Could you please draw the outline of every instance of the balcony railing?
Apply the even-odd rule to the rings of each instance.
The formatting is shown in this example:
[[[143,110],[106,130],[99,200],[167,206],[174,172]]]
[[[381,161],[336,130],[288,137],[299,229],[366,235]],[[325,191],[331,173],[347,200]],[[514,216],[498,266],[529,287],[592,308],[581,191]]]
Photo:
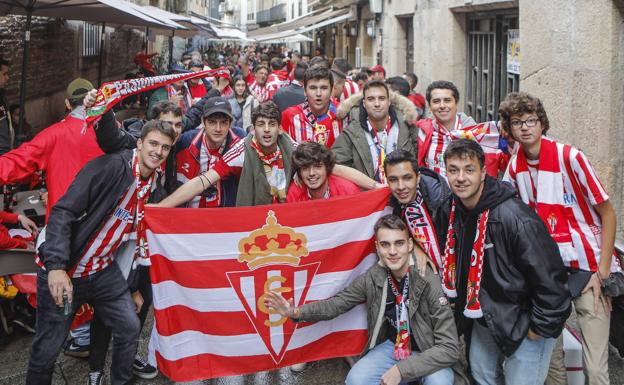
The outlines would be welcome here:
[[[273,23],[286,20],[286,4],[279,4],[270,8],[270,9],[258,11],[256,21],[258,24],[263,23]]]

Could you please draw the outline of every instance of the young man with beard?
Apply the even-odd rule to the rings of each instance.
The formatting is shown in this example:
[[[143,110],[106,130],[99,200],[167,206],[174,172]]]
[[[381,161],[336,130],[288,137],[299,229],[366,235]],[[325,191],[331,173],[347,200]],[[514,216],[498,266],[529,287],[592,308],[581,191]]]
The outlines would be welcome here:
[[[583,336],[583,360],[585,374],[592,385],[609,384],[608,355],[610,299],[602,287],[612,274],[622,271],[613,257],[616,228],[616,214],[608,196],[586,156],[577,149],[544,136],[549,129],[549,121],[541,100],[523,92],[509,94],[499,107],[502,127],[521,145],[517,155],[512,158],[504,179],[511,182],[518,190],[520,198],[534,210],[547,226],[549,232],[557,243],[563,262],[570,271],[570,286],[580,329]],[[555,350],[548,383],[566,383],[562,345]]]
[[[417,115],[415,107],[408,99],[395,93],[390,93],[387,85],[383,81],[375,80],[367,83],[363,88],[363,92],[348,99],[338,108],[337,119],[343,119],[350,115],[350,123],[334,143],[332,150],[336,156],[337,163],[354,168],[381,183],[385,183],[386,179],[383,166],[386,155],[398,149],[406,150],[416,156],[417,146],[418,130],[412,123]]]
[[[298,176],[301,184],[291,183],[286,200],[288,203],[306,201],[318,199],[327,199],[339,196],[353,195],[359,193],[360,189],[353,183],[348,180],[332,174],[333,169],[335,165],[335,157],[331,151],[326,147],[320,144],[312,142],[304,142],[298,146],[293,153],[293,174]]]
[[[146,229],[142,221],[144,205],[149,201],[157,201],[165,195],[158,170],[171,149],[176,134],[168,123],[150,121],[144,127],[136,150],[127,150],[99,157],[90,162],[80,171],[67,191],[52,209],[47,228],[46,240],[38,249],[40,267],[37,279],[37,329],[31,352],[26,384],[51,384],[54,365],[77,308],[87,301],[105,325],[113,330],[113,359],[111,369],[111,383],[116,384],[128,384],[133,378],[132,367],[136,352],[140,327],[135,305],[128,289],[128,285],[117,262],[122,243],[132,240],[132,253],[138,260],[147,258]]]
[[[570,313],[570,295],[567,285],[567,274],[557,247],[542,220],[518,198],[512,186],[488,176],[485,169],[485,156],[480,144],[468,139],[457,139],[450,143],[444,154],[448,180],[453,194],[451,204],[447,234],[442,281],[443,290],[454,302],[455,319],[460,334],[466,334],[469,344],[469,360],[473,377],[478,384],[542,385],[546,377],[553,348]]]
[[[467,383],[458,368],[459,344],[451,308],[441,289],[438,277],[430,272],[423,278],[410,263],[414,245],[406,225],[398,216],[388,215],[379,219],[375,226],[376,246],[379,262],[341,291],[328,299],[318,301],[298,307],[277,292],[267,292],[267,307],[297,322],[315,322],[335,318],[362,303],[366,303],[368,320],[377,320],[369,325],[367,345],[360,359],[350,370],[345,381],[347,385],[381,384],[396,385],[418,380],[427,385],[446,385]],[[452,369],[458,369],[455,375]]]
[[[272,102],[266,102],[257,107],[252,114],[253,128],[253,135],[249,135],[243,140],[235,144],[212,168],[189,181],[160,203],[160,207],[175,207],[187,202],[223,178],[234,177],[238,180],[238,187],[236,201],[236,206],[252,206],[265,204],[282,203],[286,201],[287,189],[291,182],[292,174],[292,153],[297,144],[286,134],[282,131],[279,123],[280,115],[276,105]],[[352,181],[362,188],[372,189],[378,187],[377,183],[354,170],[344,167],[336,167],[335,173]]]
[[[333,84],[332,73],[325,67],[314,67],[307,70],[304,76],[304,88],[307,100],[301,104],[286,109],[282,114],[282,128],[298,143],[312,141],[326,146],[331,147],[342,131],[342,121],[336,119],[337,106],[331,99],[331,95]]]
[[[477,125],[472,118],[456,111],[460,98],[458,89],[453,83],[446,81],[435,81],[428,86],[426,93],[427,102],[434,118],[422,119],[416,123],[419,129],[418,144],[418,157],[420,166],[429,168],[446,178],[446,171],[443,158],[444,151],[452,140],[463,138],[473,139],[481,145],[486,155],[486,171],[490,176],[497,177],[500,172],[504,172],[509,158],[508,149],[505,141],[501,141],[500,132],[496,122],[486,122]]]

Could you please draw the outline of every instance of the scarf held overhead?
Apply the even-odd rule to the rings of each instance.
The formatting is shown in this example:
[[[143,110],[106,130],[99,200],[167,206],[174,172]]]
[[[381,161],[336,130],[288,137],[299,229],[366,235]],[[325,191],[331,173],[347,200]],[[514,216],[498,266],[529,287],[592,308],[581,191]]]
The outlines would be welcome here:
[[[130,96],[167,85],[179,81],[184,81],[195,78],[214,77],[230,78],[229,72],[226,68],[222,67],[218,69],[189,73],[174,74],[132,79],[119,80],[105,83],[101,85],[97,92],[95,105],[86,111],[86,124],[91,125],[96,121],[105,113],[122,100]]]

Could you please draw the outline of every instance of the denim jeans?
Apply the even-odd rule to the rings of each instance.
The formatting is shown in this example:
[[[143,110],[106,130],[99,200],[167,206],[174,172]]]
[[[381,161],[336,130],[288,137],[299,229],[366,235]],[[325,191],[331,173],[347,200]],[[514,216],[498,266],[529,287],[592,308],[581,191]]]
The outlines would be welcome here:
[[[536,340],[531,340],[526,336],[516,351],[509,357],[505,357],[498,347],[489,329],[474,321],[469,354],[472,374],[476,382],[481,385],[543,385],[547,374],[551,356],[556,340],[555,338],[544,338]]]
[[[392,356],[395,344],[388,340],[376,346],[364,356],[352,367],[347,376],[346,381],[346,385],[380,385],[382,375],[398,362]],[[437,371],[420,379],[424,385],[452,385],[454,380],[454,374],[452,368],[448,367]],[[404,379],[400,384],[403,385],[418,379]],[[412,356],[417,356],[419,352],[412,352]]]
[[[91,322],[86,322],[81,325],[77,327],[70,331],[70,335],[73,339],[74,344],[80,346],[90,346],[90,336]]]
[[[27,385],[42,384],[51,384],[54,365],[70,327],[75,312],[85,301],[92,305],[104,324],[112,329],[113,339],[113,352],[111,370],[111,383],[115,385],[131,383],[133,377],[132,366],[136,352],[139,333],[139,320],[135,312],[135,306],[131,298],[126,281],[115,262],[105,269],[90,276],[72,279],[73,291],[72,314],[68,317],[63,316],[59,311],[51,296],[48,286],[47,272],[40,270],[37,275],[37,328],[31,351],[26,382]]]
[[[90,371],[103,371],[105,364],[105,360],[111,337],[111,329],[104,326],[97,313],[95,312],[91,330],[91,349],[89,359],[89,363]],[[143,298],[144,302],[138,315],[140,322],[140,330],[142,330],[148,312],[153,300],[152,290],[148,266],[139,266],[137,269],[138,290]]]

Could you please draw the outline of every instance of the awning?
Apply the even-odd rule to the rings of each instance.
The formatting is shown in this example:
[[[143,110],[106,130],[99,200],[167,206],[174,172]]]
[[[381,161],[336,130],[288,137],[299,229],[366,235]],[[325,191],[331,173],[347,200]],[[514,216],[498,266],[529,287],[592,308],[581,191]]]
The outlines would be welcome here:
[[[258,29],[250,32],[248,37],[255,39],[262,36],[267,36],[278,35],[283,32],[294,32],[294,34],[298,34],[327,25],[335,23],[342,20],[347,19],[352,17],[351,8],[342,8],[344,9],[333,10],[327,9],[320,12],[313,12],[305,16],[268,27]]]
[[[304,25],[294,29],[274,32],[263,34],[258,34],[256,29],[254,34],[249,37],[259,41],[269,41],[283,39],[292,36],[298,35],[333,24],[337,23],[341,21],[350,19],[353,17],[350,8],[327,12],[312,16],[306,20],[302,19],[296,23]],[[310,23],[310,21],[314,21],[314,23]],[[266,30],[264,27],[262,30]]]
[[[257,39],[255,40],[261,42],[266,43],[292,43],[307,42],[311,42],[314,40],[313,39],[302,34],[295,34],[297,35],[288,36],[280,38],[275,38],[267,40],[259,40]]]
[[[227,40],[248,41],[252,40],[246,36],[248,35],[237,29],[230,28],[226,28],[218,27],[214,25],[210,25],[215,34],[222,40]]]
[[[215,35],[209,27],[207,22],[204,22],[197,18],[184,16],[169,12],[153,6],[140,6],[135,4],[134,8],[151,17],[165,22],[169,24],[173,23],[178,26],[174,33],[176,37],[191,38],[197,35],[202,35],[211,37]],[[153,28],[154,32],[171,35],[171,31],[164,30],[157,28]]]

